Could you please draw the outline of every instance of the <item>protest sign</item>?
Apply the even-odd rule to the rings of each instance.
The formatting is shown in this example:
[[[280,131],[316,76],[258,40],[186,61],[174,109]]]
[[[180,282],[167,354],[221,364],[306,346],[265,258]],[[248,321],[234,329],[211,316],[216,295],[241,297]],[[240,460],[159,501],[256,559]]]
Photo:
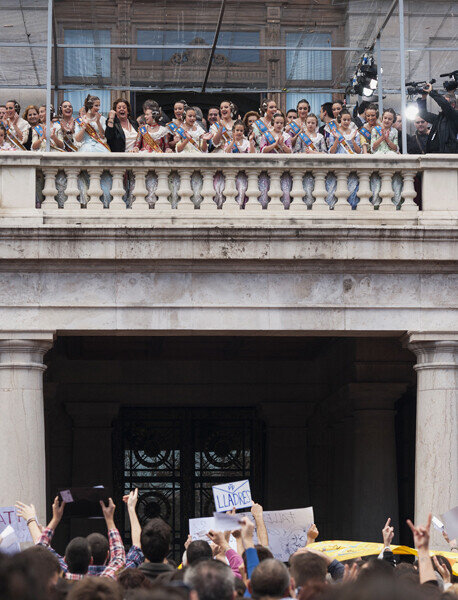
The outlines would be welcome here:
[[[13,529],[17,537],[18,543],[27,542],[32,542],[32,539],[25,521],[17,515],[14,505],[9,507],[0,507],[0,536],[5,528],[10,525]]]
[[[21,551],[20,545],[15,531],[11,525],[9,525],[0,532],[0,551],[7,554],[13,554],[17,553]]]
[[[230,514],[220,513],[215,512],[213,516],[215,521],[215,526],[218,531],[233,531],[237,530],[241,528],[240,520],[244,516],[241,512],[234,515]]]
[[[230,510],[251,507],[253,503],[251,497],[250,485],[248,480],[247,480],[212,486],[216,511],[217,512],[225,512]]]
[[[433,516],[432,519],[432,523],[435,529],[442,532],[444,531],[444,525],[437,517]]]
[[[189,532],[191,536],[193,541],[198,540],[203,540],[209,542],[211,542],[207,534],[210,530],[221,531],[221,528],[218,528],[214,517],[205,518],[199,518],[189,519]],[[229,539],[229,544],[232,549],[237,550],[237,544],[235,538],[231,535]],[[236,529],[236,527],[233,527],[232,530]]]
[[[458,506],[445,513],[443,516],[444,523],[447,534],[450,539],[458,539]]]

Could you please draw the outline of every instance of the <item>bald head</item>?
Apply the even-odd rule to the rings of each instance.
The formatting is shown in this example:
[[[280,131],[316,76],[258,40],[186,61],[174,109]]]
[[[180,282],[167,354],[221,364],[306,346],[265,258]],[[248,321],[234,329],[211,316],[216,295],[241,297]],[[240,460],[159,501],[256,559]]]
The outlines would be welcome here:
[[[285,565],[281,562],[275,559],[267,559],[259,563],[253,572],[249,584],[251,589],[252,597],[258,600],[267,597],[274,599],[279,598],[283,598],[289,595],[290,579],[288,571]]]

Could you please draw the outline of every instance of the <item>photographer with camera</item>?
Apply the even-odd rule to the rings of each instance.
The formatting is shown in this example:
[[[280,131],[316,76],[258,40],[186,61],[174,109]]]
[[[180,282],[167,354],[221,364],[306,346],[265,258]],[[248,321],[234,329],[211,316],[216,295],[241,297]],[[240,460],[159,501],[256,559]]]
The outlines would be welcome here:
[[[456,98],[453,89],[448,89],[447,93],[443,96],[433,89],[431,82],[422,89],[422,97],[417,99],[417,103],[419,108],[419,117],[432,124],[426,145],[426,153],[458,153],[458,143],[457,139],[458,131],[458,113],[456,109]],[[438,104],[441,109],[441,113],[437,114],[428,112],[426,106],[426,99],[428,94]]]

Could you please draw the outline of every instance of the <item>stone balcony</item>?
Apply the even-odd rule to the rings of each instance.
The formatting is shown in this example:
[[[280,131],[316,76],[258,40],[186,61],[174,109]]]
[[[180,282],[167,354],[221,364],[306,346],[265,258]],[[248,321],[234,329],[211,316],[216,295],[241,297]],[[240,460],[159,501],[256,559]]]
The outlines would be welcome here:
[[[64,225],[112,225],[152,227],[169,224],[184,226],[209,225],[221,227],[245,226],[270,227],[282,224],[301,228],[320,224],[374,225],[381,228],[396,224],[416,226],[435,224],[455,227],[458,223],[458,157],[451,155],[408,156],[264,155],[185,155],[81,154],[12,152],[0,154],[0,220],[3,224]],[[422,177],[422,211],[415,203],[414,177],[419,173]]]

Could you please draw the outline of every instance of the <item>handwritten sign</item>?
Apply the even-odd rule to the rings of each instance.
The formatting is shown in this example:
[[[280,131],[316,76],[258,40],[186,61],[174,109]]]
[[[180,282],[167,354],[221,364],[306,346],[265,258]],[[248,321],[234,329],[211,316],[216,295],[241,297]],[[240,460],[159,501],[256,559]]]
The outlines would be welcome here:
[[[206,518],[202,517],[202,518],[189,519],[189,532],[193,540],[203,540],[209,542],[211,542],[207,534],[210,530],[222,530],[217,527],[216,521],[214,517]],[[237,550],[237,543],[234,537],[231,535],[229,540],[229,544],[232,549]]]
[[[253,503],[252,501],[251,494],[250,485],[248,480],[222,484],[216,486],[212,486],[216,511],[217,512],[225,512],[230,510],[251,507]]]
[[[32,541],[26,522],[17,515],[15,507],[11,506],[12,507],[0,507],[0,536],[6,527],[11,526],[15,533],[19,543]]]
[[[0,551],[4,553],[11,554],[17,553],[21,551],[20,545],[18,541],[16,533],[12,526],[8,525],[0,534]]]

